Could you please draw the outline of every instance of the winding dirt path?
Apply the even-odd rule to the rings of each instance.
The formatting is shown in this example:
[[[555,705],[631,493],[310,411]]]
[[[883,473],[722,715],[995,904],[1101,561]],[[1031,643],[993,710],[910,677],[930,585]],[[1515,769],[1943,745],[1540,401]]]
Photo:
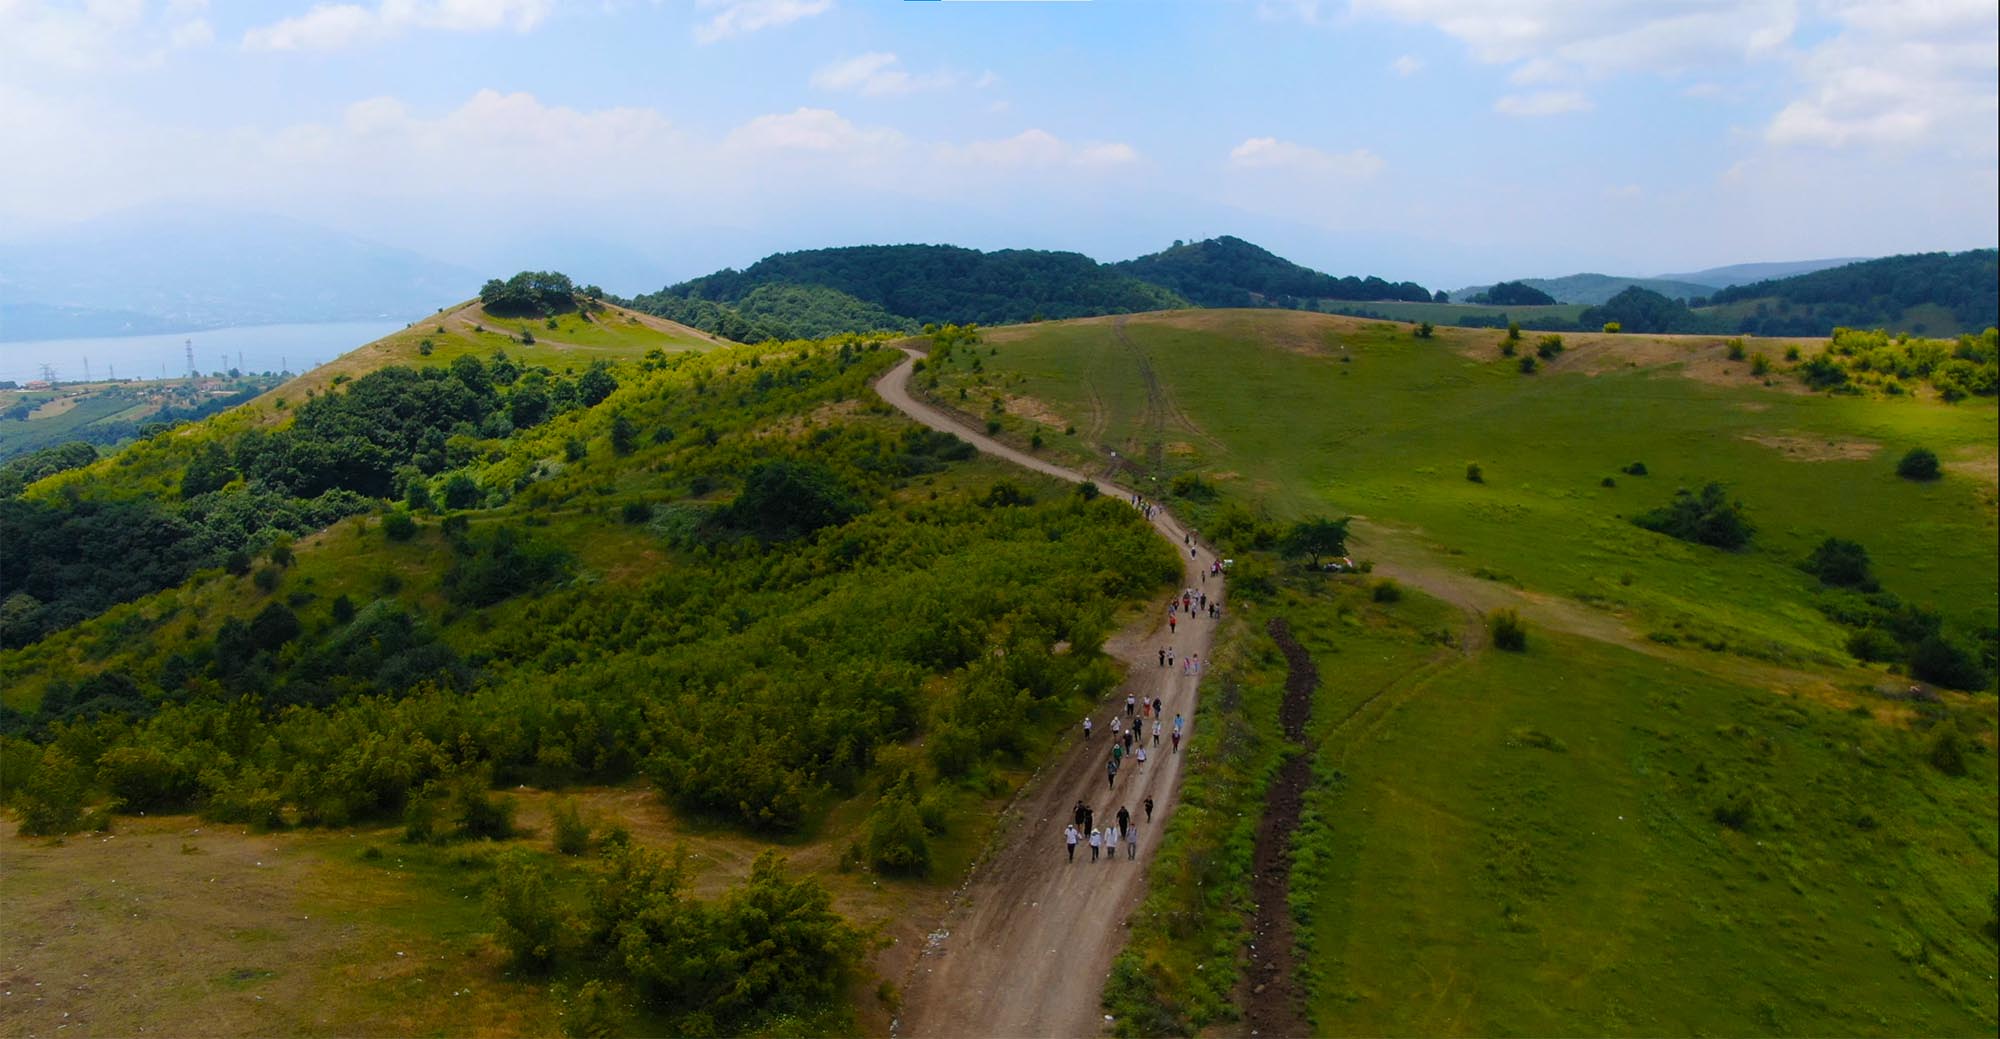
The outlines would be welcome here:
[[[1141,766],[1129,756],[1112,784],[1105,778],[1112,717],[1124,717],[1126,694],[1163,700],[1168,734],[1176,713],[1187,719],[1191,736],[1200,676],[1183,675],[1180,662],[1190,654],[1209,660],[1215,622],[1185,617],[1171,634],[1163,610],[1150,612],[1108,640],[1105,651],[1128,667],[1126,680],[1109,701],[1092,710],[1097,732],[1086,742],[1077,728],[1064,738],[1075,742],[1034,777],[1014,800],[995,844],[971,872],[904,983],[904,1008],[893,1030],[900,1036],[1089,1036],[1104,1029],[1100,1001],[1106,978],[1144,891],[1143,879],[1158,836],[1177,803],[1184,753],[1174,753],[1167,734],[1154,747],[1147,722],[1149,761]],[[907,385],[917,351],[879,380],[876,389],[884,400],[925,426],[956,434],[990,455],[1069,482],[1084,483],[1088,477],[992,440],[949,414],[912,398]],[[1118,856],[1093,863],[1085,846],[1071,863],[1064,851],[1063,831],[1078,800],[1094,808],[1097,826],[1112,822],[1119,807],[1129,808],[1139,833],[1137,859]],[[1184,584],[1218,600],[1224,596],[1221,577],[1203,578],[1211,556],[1204,545],[1189,559],[1185,530],[1162,509],[1151,520],[1156,530],[1182,553]],[[1177,656],[1174,667],[1159,667],[1157,651],[1170,646]],[[1130,498],[1132,490],[1098,479],[1106,494]],[[1156,802],[1150,823],[1142,806],[1149,795]]]

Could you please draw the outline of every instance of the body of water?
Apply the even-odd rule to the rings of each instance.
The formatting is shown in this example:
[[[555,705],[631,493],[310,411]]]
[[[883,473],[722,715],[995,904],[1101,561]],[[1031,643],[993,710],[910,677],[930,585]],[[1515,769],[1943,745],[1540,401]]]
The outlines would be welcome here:
[[[378,321],[269,325],[154,335],[9,342],[0,342],[0,380],[26,381],[43,378],[43,365],[51,366],[60,382],[113,377],[146,379],[173,378],[188,375],[186,348],[192,345],[195,367],[203,373],[239,368],[246,371],[302,372],[406,326],[404,322]]]

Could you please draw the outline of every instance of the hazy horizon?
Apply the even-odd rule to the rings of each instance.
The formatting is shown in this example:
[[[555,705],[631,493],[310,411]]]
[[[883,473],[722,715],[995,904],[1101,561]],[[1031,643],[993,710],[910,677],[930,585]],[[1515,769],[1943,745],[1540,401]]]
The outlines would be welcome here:
[[[563,4],[542,0],[253,5],[123,1],[0,5],[0,125],[28,161],[0,169],[0,219],[16,239],[49,236],[119,212],[188,205],[281,215],[483,273],[554,266],[622,292],[641,291],[782,250],[897,241],[1072,250],[1106,261],[1152,252],[1175,240],[1236,234],[1310,267],[1442,287],[1587,271],[1641,276],[1737,263],[1980,248],[1996,241],[1995,12],[1991,4],[1944,0],[1913,11],[1888,3],[1537,0],[1498,8],[1481,0],[1421,0],[880,4],[835,0],[704,0]]]

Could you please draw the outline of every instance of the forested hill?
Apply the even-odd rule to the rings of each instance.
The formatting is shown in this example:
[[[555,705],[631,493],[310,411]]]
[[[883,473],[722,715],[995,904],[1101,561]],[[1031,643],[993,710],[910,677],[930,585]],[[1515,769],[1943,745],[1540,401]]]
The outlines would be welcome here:
[[[1001,324],[1184,307],[1188,302],[1176,294],[1126,275],[1078,253],[1029,250],[982,251],[942,245],[849,246],[776,254],[741,270],[727,269],[633,299],[634,307],[739,339],[763,326],[775,337],[904,328],[927,323]],[[784,299],[771,298],[778,288],[788,290]]]
[[[1429,302],[1432,293],[1412,282],[1391,283],[1377,277],[1336,277],[1294,263],[1239,238],[1226,236],[1187,244],[1177,242],[1167,250],[1111,265],[1114,269],[1175,292],[1203,307],[1273,306],[1310,309],[1317,300]]]
[[[1709,304],[1731,319],[1736,330],[1767,335],[1822,335],[1837,327],[1878,327],[1936,334],[1957,331],[1977,331],[2000,323],[2000,252],[1988,248],[1954,254],[1942,252],[1887,257],[1785,278],[1726,288],[1711,296]]]
[[[1428,301],[1431,295],[1421,286],[1369,277],[1335,277],[1293,263],[1241,239],[1225,237],[1189,244],[1178,242],[1165,251],[1114,264],[1101,264],[1078,253],[1031,250],[984,251],[937,245],[856,246],[774,254],[741,271],[728,269],[631,299],[631,306],[739,341],[883,330],[912,331],[927,323],[1003,324],[1201,306],[1224,307],[1267,306],[1313,308],[1319,300]]]

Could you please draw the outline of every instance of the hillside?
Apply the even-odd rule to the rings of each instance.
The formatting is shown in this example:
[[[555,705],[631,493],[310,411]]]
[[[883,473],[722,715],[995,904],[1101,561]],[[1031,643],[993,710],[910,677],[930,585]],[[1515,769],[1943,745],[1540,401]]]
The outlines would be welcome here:
[[[1294,264],[1245,241],[1227,236],[1190,244],[1178,242],[1162,252],[1108,265],[1074,253],[1011,249],[988,253],[950,246],[861,246],[777,254],[738,272],[732,268],[629,300],[631,306],[739,341],[884,330],[911,332],[926,324],[1000,324],[1200,306],[1266,306],[1315,309],[1340,301],[1375,300],[1429,301],[1428,291],[1412,283],[1390,283],[1376,277],[1334,277]]]
[[[1227,236],[1191,243],[1177,243],[1163,251],[1110,265],[1115,269],[1152,284],[1161,286],[1202,307],[1268,306],[1310,310],[1321,301],[1429,301],[1431,293],[1412,282],[1390,283],[1376,277],[1335,277],[1295,264],[1239,238]]]
[[[1738,331],[1766,335],[1824,334],[1834,327],[1876,328],[1936,335],[1976,332],[2000,324],[2000,252],[1989,249],[1957,253],[1934,253],[1887,257],[1789,277],[1740,285],[1717,292],[1711,298],[1709,312]]]
[[[890,989],[1016,789],[1120,674],[1098,649],[1113,622],[1177,573],[1172,554],[1130,508],[976,458],[968,445],[867,404],[869,382],[903,355],[865,337],[720,348],[658,321],[580,300],[575,310],[528,318],[469,303],[372,345],[225,414],[177,428],[0,502],[0,786],[23,836],[0,838],[12,922],[0,947],[17,967],[48,978],[89,971],[133,996],[90,1017],[108,1031],[295,1030],[286,1008],[181,998],[225,973],[247,992],[339,991],[316,1006],[345,1030],[555,1030],[580,982],[614,993],[597,1010],[624,1032],[714,1034],[792,1027],[813,1034],[886,1031]],[[187,885],[165,915],[178,937],[105,966],[65,936],[129,934],[124,901],[77,902],[77,854],[34,838],[109,825],[132,851],[88,860],[88,884],[123,880],[135,893]],[[633,953],[668,948],[695,973],[663,980]],[[76,1008],[61,999],[7,1008],[10,1021],[39,1023]],[[148,835],[165,832],[184,858],[150,859]],[[643,935],[590,922],[653,919]],[[291,894],[266,892],[250,861]],[[437,983],[412,992],[406,967]],[[757,947],[757,972],[733,958]]]
[[[1180,924],[1135,930],[1106,994],[1120,1034],[1187,1033],[1232,1021],[1254,988],[1294,985],[1315,1034],[1764,1032],[1989,1031],[2000,1017],[1989,983],[1996,820],[1994,665],[2000,597],[1995,541],[1995,403],[1925,392],[1831,395],[1808,392],[1809,373],[1886,346],[1797,341],[1798,363],[1770,357],[1762,375],[1717,339],[1580,333],[1504,355],[1498,333],[1439,329],[1427,340],[1402,325],[1300,313],[1219,309],[992,329],[989,350],[932,352],[930,400],[997,424],[1002,436],[1150,487],[1229,558],[1235,621],[1219,642],[1214,683],[1238,709],[1204,702],[1193,725],[1217,740],[1205,746],[1140,910]],[[1713,548],[1673,521],[1711,481],[1754,529],[1738,548]],[[1369,573],[1333,575],[1305,568],[1298,523],[1351,515],[1344,549]],[[1940,480],[1899,478],[1898,458],[1921,445],[1944,461]],[[1251,942],[1279,968],[1213,954]],[[1256,904],[1290,906],[1296,939],[1285,934]],[[1858,573],[1825,565],[1835,557],[1861,559]]]

